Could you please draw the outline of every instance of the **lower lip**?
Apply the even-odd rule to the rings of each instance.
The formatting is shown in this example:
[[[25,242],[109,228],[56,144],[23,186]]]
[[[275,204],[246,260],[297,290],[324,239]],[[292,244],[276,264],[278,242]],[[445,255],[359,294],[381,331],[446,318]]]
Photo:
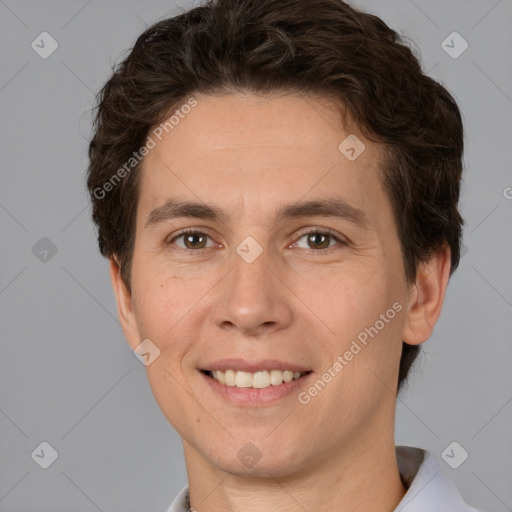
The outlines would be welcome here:
[[[200,374],[206,382],[215,392],[220,394],[226,400],[237,406],[244,407],[259,407],[276,401],[290,395],[298,388],[303,385],[312,374],[310,373],[292,381],[275,386],[272,385],[266,388],[244,388],[224,385],[215,379],[201,372]]]

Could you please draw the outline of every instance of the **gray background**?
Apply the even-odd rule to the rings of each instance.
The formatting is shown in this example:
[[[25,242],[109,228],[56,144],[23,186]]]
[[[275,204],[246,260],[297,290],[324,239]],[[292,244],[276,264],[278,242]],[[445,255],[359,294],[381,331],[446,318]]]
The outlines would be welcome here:
[[[1,161],[0,212],[1,239],[0,294],[1,355],[0,364],[0,511],[164,511],[186,480],[180,439],[164,418],[151,394],[143,365],[132,355],[119,326],[106,262],[98,253],[85,190],[86,154],[94,95],[109,76],[111,65],[131,47],[146,25],[179,12],[174,1],[56,1],[0,0],[0,139]],[[374,13],[416,42],[425,70],[451,90],[463,111],[466,131],[466,170],[461,207],[466,223],[464,256],[448,290],[444,311],[432,338],[427,342],[408,389],[397,401],[396,442],[430,449],[469,503],[488,511],[512,511],[512,385],[512,273],[510,268],[512,249],[512,181],[510,154],[512,127],[512,0],[493,0],[366,0],[353,3]],[[48,31],[60,46],[48,59],[42,59],[30,46],[42,31]],[[470,454],[458,469],[449,468],[440,454],[454,440]],[[42,469],[30,455],[45,440],[60,454],[48,469]],[[469,43],[469,48],[455,60],[440,45],[455,30]],[[42,253],[47,245],[50,238],[58,252]]]

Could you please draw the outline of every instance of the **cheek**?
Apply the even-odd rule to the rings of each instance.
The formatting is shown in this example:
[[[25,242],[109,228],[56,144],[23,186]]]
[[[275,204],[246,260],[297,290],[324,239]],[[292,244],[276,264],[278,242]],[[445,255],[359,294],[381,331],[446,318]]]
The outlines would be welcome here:
[[[141,334],[149,338],[153,337],[161,343],[165,342],[166,334],[176,322],[186,314],[195,299],[194,290],[198,287],[179,278],[164,259],[137,249],[134,256],[132,285],[134,298],[134,308]],[[195,295],[199,295],[199,289]]]
[[[193,318],[194,311],[193,307],[200,297],[186,292],[191,288],[179,279],[161,277],[153,279],[148,278],[140,287],[140,292],[136,315],[141,336],[148,338],[159,348],[160,354],[146,369],[147,378],[153,394],[160,408],[167,419],[180,433],[183,429],[183,418],[176,412],[186,410],[192,406],[186,401],[191,398],[184,390],[187,386],[187,377],[182,366],[184,360],[189,349],[197,335]]]
[[[298,296],[304,298],[304,303],[313,314],[329,329],[330,335],[342,344],[348,342],[362,330],[375,322],[393,303],[391,299],[393,294],[387,282],[382,270],[378,268],[373,259],[363,264],[356,264],[352,261],[350,266],[330,269],[326,272],[322,270],[296,281],[294,288]]]
[[[377,376],[389,385],[392,385],[398,367],[402,342],[400,337],[403,321],[401,312],[404,306],[397,301],[400,296],[400,290],[392,273],[387,271],[385,258],[373,259],[366,265],[359,265],[326,280],[328,286],[303,288],[301,292],[307,299],[308,306],[329,330],[325,330],[326,335],[322,339],[326,356],[325,363],[327,367],[336,361],[339,356],[343,357],[343,369],[333,388],[339,385],[343,390],[343,395],[352,397],[349,402],[362,394],[370,396],[376,392],[375,386],[383,387]]]
[[[136,283],[134,290],[134,311],[141,339],[149,339],[158,347],[160,354],[153,364],[147,367],[148,378],[153,379],[152,372],[158,370],[160,374],[164,368],[176,375],[179,364],[190,341],[190,331],[183,328],[194,303],[195,297],[188,297],[186,288],[180,280],[160,276],[153,279],[149,277]],[[162,375],[161,378],[169,380],[169,376]],[[172,385],[172,381],[166,384]]]

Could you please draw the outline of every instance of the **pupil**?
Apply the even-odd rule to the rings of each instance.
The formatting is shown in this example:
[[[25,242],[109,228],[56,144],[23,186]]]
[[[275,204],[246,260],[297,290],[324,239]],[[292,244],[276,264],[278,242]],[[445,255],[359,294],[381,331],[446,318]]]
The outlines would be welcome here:
[[[318,241],[317,237],[322,238],[324,239],[324,243],[328,237],[322,234],[314,233],[316,234],[311,235],[311,239],[314,240],[313,243],[317,248],[319,245],[323,245],[321,241],[318,245],[317,242]]]
[[[194,242],[194,239],[199,238],[199,239],[204,238],[198,234],[189,234],[186,238],[187,242],[189,242],[192,246],[196,247],[198,244],[197,242]],[[200,241],[199,244],[201,243]]]

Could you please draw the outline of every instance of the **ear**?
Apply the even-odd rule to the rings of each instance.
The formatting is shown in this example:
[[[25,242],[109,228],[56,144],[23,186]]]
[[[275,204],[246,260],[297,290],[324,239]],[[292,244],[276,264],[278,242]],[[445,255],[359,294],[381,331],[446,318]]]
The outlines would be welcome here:
[[[417,345],[422,343],[430,337],[441,312],[450,275],[451,259],[451,252],[447,243],[443,248],[436,252],[428,262],[419,264],[415,283],[409,291],[407,316],[402,335],[402,340],[411,345]]]
[[[131,295],[122,279],[121,274],[120,267],[115,257],[110,257],[110,276],[117,304],[118,316],[123,332],[132,350],[136,348],[140,343],[138,328],[135,317]]]

